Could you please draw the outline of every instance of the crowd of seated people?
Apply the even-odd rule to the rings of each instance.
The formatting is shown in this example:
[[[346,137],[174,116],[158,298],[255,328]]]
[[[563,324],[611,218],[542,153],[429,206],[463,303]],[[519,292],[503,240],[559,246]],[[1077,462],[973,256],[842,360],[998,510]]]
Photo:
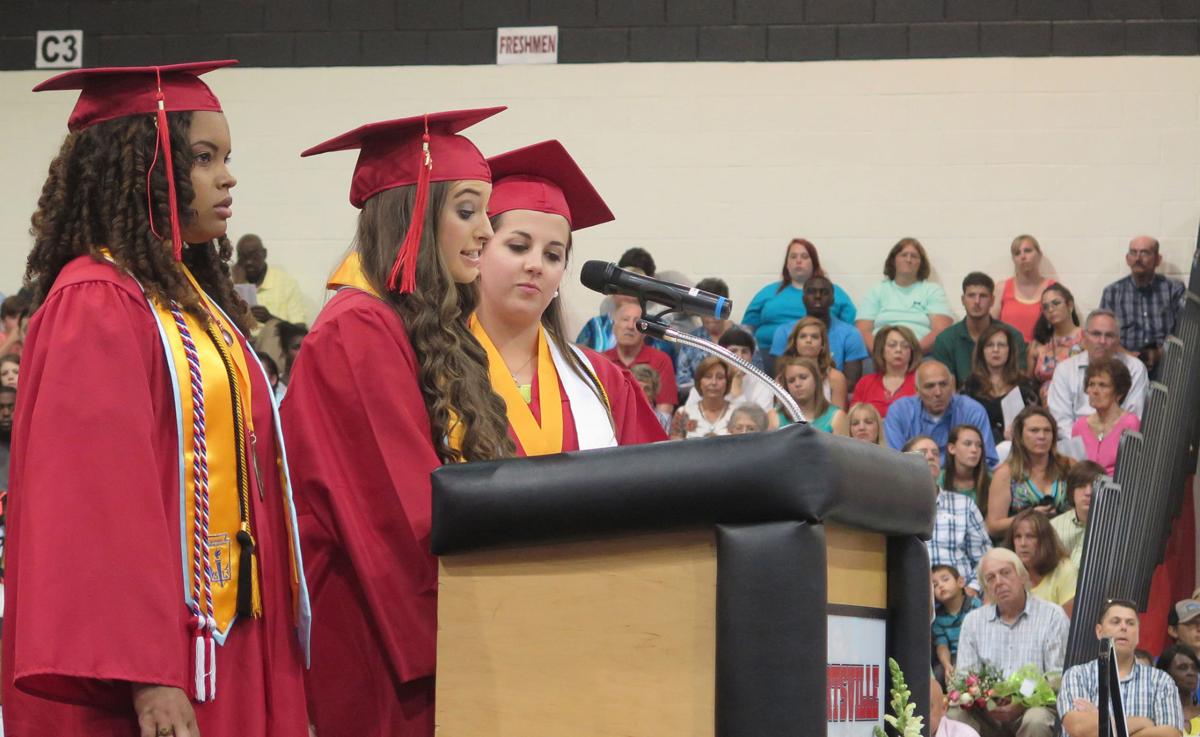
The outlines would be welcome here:
[[[1060,671],[1095,480],[1116,471],[1121,434],[1139,429],[1147,388],[1161,365],[1163,342],[1174,330],[1184,299],[1183,283],[1157,273],[1162,259],[1157,241],[1145,236],[1132,239],[1124,256],[1128,273],[1109,286],[1082,321],[1072,291],[1043,272],[1042,246],[1034,236],[1022,233],[1011,242],[1012,274],[1001,281],[975,270],[961,281],[959,299],[965,317],[957,321],[924,246],[915,237],[898,239],[883,260],[880,280],[856,302],[823,266],[817,245],[802,237],[788,242],[779,277],[759,289],[738,319],[705,318],[686,330],[723,348],[738,361],[643,336],[635,327],[643,309],[632,297],[609,297],[576,339],[631,371],[672,440],[772,431],[795,423],[767,383],[739,366],[739,361],[761,368],[791,396],[809,427],[892,451],[920,453],[928,465],[938,513],[929,546],[933,611],[931,664],[940,687],[950,689],[955,675],[987,663],[1009,674],[1024,665]],[[1172,642],[1152,667],[1134,663],[1138,625],[1122,602],[1106,605],[1095,631],[1123,633],[1117,651],[1123,676],[1132,679],[1126,709],[1151,734],[1200,734],[1197,676],[1200,641],[1200,600],[1187,599],[1173,607],[1168,630]],[[311,317],[291,276],[267,262],[262,240],[249,235],[237,245],[239,294],[254,302],[254,343],[277,396],[282,398]],[[984,721],[960,708],[941,709],[937,719],[958,720],[982,734],[1093,734],[1095,669],[1066,674],[1057,709],[1001,708]],[[20,294],[0,301],[0,491],[7,486],[8,449],[29,303]],[[619,265],[654,276],[657,264],[647,250],[633,247]],[[707,276],[696,287],[728,298],[729,286],[720,276]]]

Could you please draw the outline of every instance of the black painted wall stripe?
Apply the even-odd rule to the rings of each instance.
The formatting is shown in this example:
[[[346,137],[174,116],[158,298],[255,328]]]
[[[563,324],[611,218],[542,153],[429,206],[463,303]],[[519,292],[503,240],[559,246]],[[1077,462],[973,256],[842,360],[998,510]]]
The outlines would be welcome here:
[[[1200,52],[1200,0],[436,0],[54,0],[4,0],[0,5],[0,70],[33,69],[35,35],[38,30],[81,29],[85,32],[84,66],[178,61],[234,55],[251,67],[360,66],[491,64],[494,60],[495,30],[498,26],[557,25],[560,29],[560,63],[695,61],[762,61],[1084,55],[1194,55]]]

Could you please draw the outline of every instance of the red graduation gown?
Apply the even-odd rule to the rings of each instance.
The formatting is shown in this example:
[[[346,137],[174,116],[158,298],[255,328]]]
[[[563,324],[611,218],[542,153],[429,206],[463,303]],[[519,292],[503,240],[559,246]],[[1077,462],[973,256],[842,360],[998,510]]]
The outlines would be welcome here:
[[[617,445],[628,445],[668,440],[667,436],[639,384],[628,369],[615,363],[596,351],[581,347],[607,394],[616,428]],[[563,433],[562,452],[579,450],[578,436],[570,403],[565,390],[560,381],[559,392],[562,401]],[[539,396],[535,361],[535,373],[532,381],[530,409],[535,419],[540,422]],[[510,424],[509,434],[516,444],[520,456],[525,454]]]
[[[129,682],[158,683],[190,691],[192,633],[185,603],[181,556],[177,426],[171,382],[155,319],[137,283],[108,263],[81,257],[64,267],[46,301],[33,317],[22,360],[23,375],[14,422],[7,542],[6,606],[3,627],[4,725],[8,737],[59,735],[134,737],[140,733],[131,706]],[[217,699],[194,707],[203,737],[307,737],[303,684],[303,657],[294,627],[289,555],[279,474],[263,472],[264,501],[251,494],[251,515],[260,554],[263,617],[236,621],[224,646],[217,647]],[[260,372],[251,371],[259,468],[274,469],[277,447],[268,387]]]
[[[322,310],[295,364],[282,409],[313,611],[312,664],[308,679],[310,711],[320,737],[400,737],[433,734],[433,678],[436,650],[436,559],[430,554],[430,473],[441,464],[432,445],[430,424],[417,380],[418,360],[400,317],[384,302],[358,289],[343,289]]]

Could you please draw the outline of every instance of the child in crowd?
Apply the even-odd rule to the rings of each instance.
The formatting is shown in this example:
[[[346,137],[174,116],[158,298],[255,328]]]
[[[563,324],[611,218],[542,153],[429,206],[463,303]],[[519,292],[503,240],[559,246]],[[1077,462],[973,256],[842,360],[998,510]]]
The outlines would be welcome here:
[[[887,447],[883,426],[883,420],[875,406],[867,402],[858,402],[851,407],[848,414],[850,436],[858,440]]]
[[[655,404],[655,399],[658,395],[661,380],[656,370],[647,363],[638,363],[630,367],[630,371],[641,387],[664,431],[669,431],[671,415],[658,409]]]
[[[936,655],[935,672],[940,669],[943,681],[948,682],[954,677],[954,665],[957,654],[960,629],[967,613],[981,606],[981,599],[966,592],[966,580],[953,565],[939,564],[931,567],[931,579],[936,603],[934,620],[932,624],[932,637]]]

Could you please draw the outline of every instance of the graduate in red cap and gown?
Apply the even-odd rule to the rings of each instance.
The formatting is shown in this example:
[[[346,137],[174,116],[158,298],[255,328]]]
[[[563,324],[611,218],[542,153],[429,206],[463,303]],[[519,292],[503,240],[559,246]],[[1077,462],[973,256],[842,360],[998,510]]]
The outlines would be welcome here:
[[[156,67],[76,70],[54,77],[35,90],[81,90],[65,142],[50,168],[33,220],[34,243],[26,275],[39,305],[29,328],[13,432],[3,649],[5,727],[9,736],[86,735],[90,737],[305,737],[309,730],[302,685],[309,612],[282,439],[268,380],[243,334],[248,315],[229,278],[226,221],[232,214],[229,130],[217,99],[198,76],[235,62],[207,62]]]
[[[512,456],[503,403],[490,389],[485,353],[467,330],[481,250],[492,234],[486,208],[492,188],[489,166],[476,147],[459,132],[501,111],[503,107],[439,113],[367,125],[312,148],[303,155],[359,149],[350,191],[350,203],[361,210],[353,248],[328,285],[338,291],[321,312],[295,363],[283,410],[314,612],[313,658],[308,680],[310,709],[319,737],[397,737],[433,735],[438,565],[430,552],[431,472],[442,464]]]
[[[487,351],[492,388],[505,400],[510,432],[520,454],[528,456],[664,440],[668,439],[642,390],[629,371],[595,352],[574,346],[564,339],[563,310],[559,290],[573,246],[574,232],[613,220],[614,216],[574,160],[558,141],[550,140],[489,158],[494,184],[488,210],[494,232],[480,259],[480,302],[470,322],[472,332]]]

